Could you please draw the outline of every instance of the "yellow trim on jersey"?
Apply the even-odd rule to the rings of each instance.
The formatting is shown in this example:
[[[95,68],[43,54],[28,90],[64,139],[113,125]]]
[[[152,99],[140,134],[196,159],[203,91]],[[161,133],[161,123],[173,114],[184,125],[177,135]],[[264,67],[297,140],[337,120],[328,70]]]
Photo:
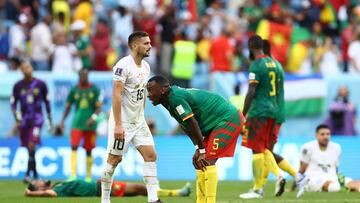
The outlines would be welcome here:
[[[193,116],[195,115],[191,112],[192,113],[190,113],[181,119],[184,121]]]
[[[259,83],[259,81],[255,80],[249,80],[249,83]]]

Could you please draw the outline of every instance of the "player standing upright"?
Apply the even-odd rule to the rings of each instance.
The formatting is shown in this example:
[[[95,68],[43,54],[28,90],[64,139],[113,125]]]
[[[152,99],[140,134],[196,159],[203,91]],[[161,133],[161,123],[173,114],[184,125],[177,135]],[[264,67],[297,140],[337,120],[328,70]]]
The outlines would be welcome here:
[[[93,162],[91,154],[92,149],[95,147],[96,141],[96,120],[101,110],[102,102],[100,98],[100,89],[88,81],[88,69],[83,69],[79,71],[79,84],[72,88],[68,96],[64,114],[59,126],[62,129],[64,129],[64,122],[68,115],[70,111],[73,104],[75,104],[75,113],[73,117],[72,125],[71,130],[71,145],[72,149],[71,158],[71,174],[70,179],[76,179],[77,151],[78,147],[82,138],[85,140],[83,145],[86,151],[87,158],[86,161],[86,180],[89,181],[91,180],[91,174],[92,162]]]
[[[121,161],[123,155],[127,152],[130,142],[140,153],[144,160],[143,176],[147,188],[148,202],[162,202],[158,199],[157,192],[159,185],[157,177],[156,155],[153,138],[145,120],[144,114],[145,102],[145,89],[147,80],[150,74],[150,68],[148,63],[142,59],[149,56],[151,47],[149,35],[145,32],[133,32],[128,39],[128,45],[131,51],[131,54],[119,60],[113,68],[113,84],[112,109],[109,120],[109,125],[108,144],[107,149],[109,153],[106,166],[103,172],[102,181],[102,202],[106,203],[110,202],[110,192],[113,178],[113,174],[116,167]]]
[[[25,78],[16,83],[13,89],[13,94],[11,98],[11,106],[16,122],[16,124],[19,130],[21,145],[27,148],[29,155],[28,165],[26,175],[24,181],[28,182],[30,179],[30,174],[32,171],[33,178],[36,179],[38,178],[36,167],[35,155],[36,145],[40,143],[40,134],[42,126],[44,121],[42,111],[42,103],[45,103],[48,119],[48,123],[51,127],[51,113],[50,104],[48,98],[48,90],[46,84],[42,81],[32,76],[33,68],[29,62],[23,62],[21,65],[21,70]],[[20,102],[20,111],[17,111],[17,103]]]
[[[169,81],[165,78],[161,76],[154,76],[148,82],[147,86],[148,92],[148,96],[154,105],[162,104],[178,122],[192,141],[195,146],[195,153],[193,157],[193,164],[196,170],[197,177],[196,180],[196,187],[197,203],[216,203],[216,193],[218,180],[216,166],[215,164],[218,158],[227,157],[233,157],[238,137],[241,132],[244,118],[241,112],[236,109],[232,104],[220,96],[204,90],[192,89],[186,89],[175,86],[170,86]]]
[[[280,155],[273,152],[273,148],[277,141],[279,132],[282,124],[283,123],[285,122],[285,111],[284,88],[284,84],[283,86],[284,78],[284,72],[282,66],[278,61],[273,58],[272,58],[277,65],[276,68],[280,69],[279,70],[279,74],[277,80],[277,89],[276,87],[277,93],[278,105],[278,109],[276,112],[277,114],[275,120],[275,127],[271,136],[269,140],[270,142],[270,147],[269,149],[272,153],[279,168],[288,173],[294,178],[295,178],[296,174],[296,170],[291,166],[287,160],[286,160],[281,156]],[[263,50],[264,54],[270,57],[271,57],[271,45],[268,40],[263,40]],[[266,166],[264,169],[264,181],[263,185],[265,186],[269,172],[270,168]],[[277,173],[276,169],[274,172]]]
[[[274,60],[271,58],[263,54],[263,41],[259,36],[255,35],[249,38],[248,45],[249,49],[256,60],[251,64],[249,72],[249,86],[245,101],[243,113],[247,116],[243,138],[242,145],[253,150],[253,167],[254,185],[250,192],[240,195],[240,198],[248,199],[255,198],[263,198],[263,178],[265,165],[271,169],[277,177],[275,193],[275,196],[280,196],[284,191],[286,180],[280,176],[279,168],[276,163],[274,157],[270,151],[270,142],[276,122],[278,107],[278,93],[277,88],[282,88],[283,81],[277,80],[281,78],[281,73]]]

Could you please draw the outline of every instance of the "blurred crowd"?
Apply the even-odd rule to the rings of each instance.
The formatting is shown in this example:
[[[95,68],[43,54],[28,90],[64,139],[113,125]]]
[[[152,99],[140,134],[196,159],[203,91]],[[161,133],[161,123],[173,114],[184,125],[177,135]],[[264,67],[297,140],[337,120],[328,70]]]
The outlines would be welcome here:
[[[17,0],[0,0],[0,72],[17,70],[21,60],[29,58],[35,70],[65,73],[74,72],[84,68],[94,71],[109,71],[118,59],[128,54],[127,37],[135,30],[142,30],[148,32],[152,42],[152,53],[148,60],[152,67],[152,71],[169,77],[182,86],[190,86],[189,82],[197,74],[218,71],[246,71],[249,66],[247,44],[248,37],[255,33],[270,41],[273,48],[272,53],[282,64],[287,72],[299,74],[319,73],[329,75],[344,72],[360,73],[360,57],[356,57],[360,51],[360,4],[358,0],[163,0]]]

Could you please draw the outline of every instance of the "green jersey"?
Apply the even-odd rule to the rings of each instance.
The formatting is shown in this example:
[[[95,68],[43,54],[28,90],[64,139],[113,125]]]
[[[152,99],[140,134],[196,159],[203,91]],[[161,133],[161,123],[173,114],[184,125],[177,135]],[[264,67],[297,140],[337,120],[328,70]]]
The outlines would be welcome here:
[[[283,72],[281,67],[277,67],[280,65],[271,58],[264,55],[252,63],[250,67],[249,74],[249,83],[258,83],[255,95],[252,101],[248,114],[248,118],[254,117],[258,117],[271,118],[275,119],[280,116],[278,115],[279,107],[279,89],[283,89]]]
[[[87,121],[92,115],[95,111],[97,107],[101,105],[101,102],[99,98],[100,90],[95,86],[91,84],[90,84],[86,87],[76,86],[72,88],[67,98],[67,102],[71,104],[75,104],[75,112],[72,123],[72,128],[87,131],[93,130],[92,131],[96,130],[96,124],[89,126],[86,125]]]
[[[76,47],[78,51],[82,51],[88,48],[91,44],[90,39],[89,37],[85,35],[81,35],[79,39],[76,42]],[[88,69],[90,69],[91,68],[91,64],[90,57],[88,56],[81,56],[81,59],[83,68]]]
[[[230,119],[233,115],[238,113],[236,107],[222,97],[214,93],[208,91],[195,89],[186,89],[175,86],[172,86],[169,95],[169,105],[164,107],[170,112],[171,116],[175,118],[185,129],[189,129],[185,121],[186,120],[191,117],[194,116],[197,121],[200,128],[203,134],[207,133],[215,127],[222,121],[226,119]]]
[[[285,122],[285,108],[284,89],[284,75],[285,75],[281,64],[277,61],[275,60],[276,63],[279,70],[279,74],[277,78],[277,84],[276,82],[277,88],[276,86],[277,91],[278,107],[276,118],[276,123],[279,124]]]
[[[83,180],[80,180],[76,179],[76,180],[59,183],[54,186],[53,189],[57,194],[57,196],[62,197],[82,196],[96,196],[100,193],[98,193],[98,189],[97,182],[93,181],[91,182],[87,182]]]

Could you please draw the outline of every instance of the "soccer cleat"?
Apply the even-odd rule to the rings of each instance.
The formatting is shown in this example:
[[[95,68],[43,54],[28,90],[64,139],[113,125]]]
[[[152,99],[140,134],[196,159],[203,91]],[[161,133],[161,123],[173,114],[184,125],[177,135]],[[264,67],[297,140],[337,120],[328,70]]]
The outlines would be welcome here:
[[[257,190],[251,189],[248,193],[244,193],[239,195],[240,198],[245,199],[252,199],[263,198],[263,190]]]
[[[277,178],[275,188],[275,196],[277,197],[281,196],[284,192],[285,191],[286,179],[284,179],[284,178],[280,176],[280,177]]]
[[[298,190],[298,191],[296,195],[297,198],[299,198],[305,193],[305,189],[310,180],[308,176],[303,176],[302,178],[297,180],[296,183]]]
[[[158,200],[153,202],[148,202],[151,203],[163,203],[159,198]]]
[[[191,192],[191,183],[189,182],[187,182],[184,187],[180,189],[178,195],[181,196],[189,196]]]

